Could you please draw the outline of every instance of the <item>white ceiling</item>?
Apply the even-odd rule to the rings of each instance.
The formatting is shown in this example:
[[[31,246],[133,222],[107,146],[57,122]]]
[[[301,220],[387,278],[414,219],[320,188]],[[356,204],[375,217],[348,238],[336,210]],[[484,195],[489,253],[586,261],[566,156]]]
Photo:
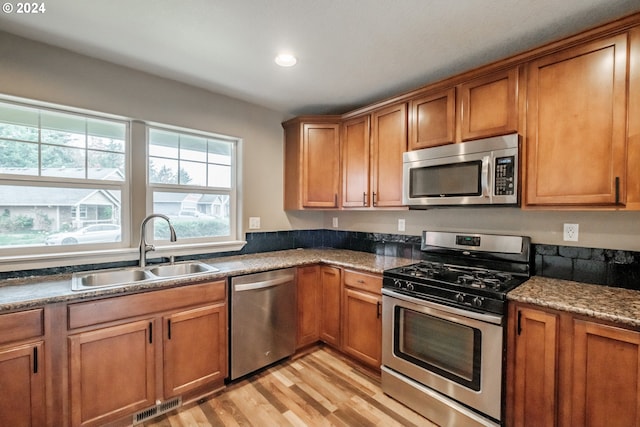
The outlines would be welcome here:
[[[0,29],[94,57],[186,83],[293,115],[341,113],[528,49],[640,10],[640,0],[162,0],[44,0],[46,12],[39,14],[0,13]],[[298,65],[287,69],[278,67],[272,59],[283,49],[298,56]]]

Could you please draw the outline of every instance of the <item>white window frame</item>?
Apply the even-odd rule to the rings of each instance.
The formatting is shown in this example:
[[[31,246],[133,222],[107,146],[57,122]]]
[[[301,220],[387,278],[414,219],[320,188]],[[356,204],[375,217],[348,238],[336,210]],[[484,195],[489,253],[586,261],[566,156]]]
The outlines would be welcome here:
[[[25,260],[25,268],[34,268],[29,260],[52,259],[76,257],[81,259],[84,252],[90,257],[92,253],[96,253],[121,250],[130,246],[130,201],[129,192],[131,171],[130,152],[131,147],[130,128],[130,121],[123,117],[26,100],[6,97],[0,97],[1,103],[48,112],[80,117],[80,118],[115,122],[125,126],[124,145],[124,180],[120,181],[112,180],[103,180],[88,178],[73,178],[37,175],[9,174],[0,174],[0,185],[12,186],[66,188],[79,188],[119,191],[121,202],[120,222],[122,233],[120,242],[93,244],[80,244],[69,247],[61,246],[21,246],[0,248],[0,271],[21,269],[20,260]],[[65,265],[69,262],[50,261],[51,263],[39,263],[38,266],[59,265]],[[38,122],[38,132],[41,133],[41,124]],[[85,157],[85,168],[88,161]],[[85,152],[90,149],[85,146]]]
[[[241,208],[238,196],[240,189],[240,166],[242,139],[235,137],[162,124],[147,122],[145,132],[145,141],[146,153],[145,164],[147,175],[147,197],[146,210],[147,214],[153,213],[153,191],[185,193],[222,194],[229,196],[229,211],[230,231],[229,236],[181,239],[179,235],[177,244],[172,245],[173,249],[178,251],[181,255],[187,253],[201,253],[237,250],[241,249],[246,242],[240,238],[241,234]],[[195,186],[180,184],[165,184],[149,182],[149,133],[151,129],[176,133],[183,135],[226,141],[231,144],[231,179],[230,188],[226,188],[203,186]],[[150,229],[147,233],[147,240],[155,242],[159,245],[166,244],[166,241],[154,241],[153,233]]]
[[[126,123],[125,148],[125,181],[107,181],[91,179],[77,180],[60,177],[52,177],[0,174],[0,185],[23,185],[51,187],[61,186],[76,188],[102,188],[121,191],[121,221],[122,235],[120,243],[90,244],[67,246],[46,246],[0,249],[0,272],[26,270],[89,264],[98,264],[137,260],[139,256],[138,250],[140,225],[143,219],[152,212],[152,196],[154,187],[148,184],[147,127],[152,127],[217,139],[234,141],[232,164],[232,180],[229,192],[231,209],[230,220],[230,235],[225,239],[215,239],[205,238],[200,241],[193,239],[171,243],[164,241],[156,242],[156,250],[149,257],[183,256],[240,250],[247,242],[243,239],[242,220],[242,138],[162,124],[129,119],[125,117],[4,95],[0,95],[0,101],[37,109],[43,109],[65,114],[73,114],[101,120],[112,120]],[[187,191],[188,187],[178,186],[171,191]],[[148,229],[147,241],[152,241],[153,231]],[[161,186],[167,189],[171,186]]]

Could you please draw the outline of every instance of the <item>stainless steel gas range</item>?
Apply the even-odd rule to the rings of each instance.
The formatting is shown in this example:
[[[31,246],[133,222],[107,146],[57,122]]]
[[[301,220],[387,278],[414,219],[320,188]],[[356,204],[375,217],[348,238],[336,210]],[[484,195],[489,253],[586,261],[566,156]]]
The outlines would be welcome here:
[[[383,273],[383,313],[382,390],[441,426],[501,426],[503,417],[506,301],[506,293],[529,278],[531,266],[529,237],[465,233],[437,232],[423,231],[421,247],[423,262],[388,270]]]

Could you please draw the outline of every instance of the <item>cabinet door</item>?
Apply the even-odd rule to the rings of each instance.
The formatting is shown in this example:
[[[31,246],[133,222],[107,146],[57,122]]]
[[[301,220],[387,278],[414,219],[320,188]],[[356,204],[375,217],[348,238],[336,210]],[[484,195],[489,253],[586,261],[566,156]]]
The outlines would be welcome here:
[[[611,205],[625,201],[626,106],[627,34],[617,36],[582,45],[533,61],[528,67],[528,82],[526,186],[526,204],[533,205]]]
[[[368,115],[366,116],[353,119],[344,122],[342,126],[341,142],[342,146],[342,179],[343,183],[342,202],[342,207],[365,207],[370,206],[370,202],[371,194],[369,189],[370,179],[369,167],[370,163],[370,120]]]
[[[451,88],[444,91],[420,97],[411,101],[409,107],[410,111],[409,126],[410,131],[409,142],[409,150],[414,150],[453,143],[455,140],[455,88]]]
[[[164,317],[163,322],[165,328],[163,332],[164,354],[164,389],[165,399],[197,388],[218,381],[222,382],[226,376],[227,370],[227,319],[226,304],[219,303],[180,312]]]
[[[153,341],[153,328],[156,323],[152,320],[143,320],[77,334],[69,336],[70,374],[70,406],[72,426],[102,425],[106,422],[132,413],[138,410],[155,405],[155,345]]]
[[[320,303],[320,266],[301,267],[297,269],[297,330],[296,349],[315,342],[319,340],[319,326],[320,315],[319,311]]]
[[[640,210],[640,173],[638,173],[638,165],[640,165],[640,27],[631,28],[629,35],[630,50],[629,67],[629,79],[628,130],[627,176],[627,209]]]
[[[303,124],[303,207],[338,208],[340,150],[339,141],[339,124],[317,124]]]
[[[321,305],[320,338],[324,342],[337,348],[340,346],[340,333],[341,291],[341,272],[340,268],[328,266],[321,266]]]
[[[345,287],[343,295],[343,351],[370,366],[379,369],[381,364],[381,296]]]
[[[517,308],[517,324],[514,374],[515,378],[514,395],[514,426],[556,426],[557,400],[556,394],[557,380],[559,319],[557,315],[543,311],[526,308]]]
[[[35,343],[0,349],[0,425],[16,427],[39,426],[45,425],[45,387],[43,353],[44,346],[42,341]]]
[[[572,425],[589,426],[640,426],[640,333],[628,330],[581,320],[574,320],[573,378],[572,407]]]
[[[381,207],[402,206],[402,172],[403,160],[402,156],[407,147],[407,111],[406,104],[402,103],[379,110],[372,114],[372,175],[373,183],[372,206]]]
[[[460,96],[459,121],[461,137],[462,141],[511,133],[517,131],[518,119],[518,68],[499,72],[461,84],[459,89]]]

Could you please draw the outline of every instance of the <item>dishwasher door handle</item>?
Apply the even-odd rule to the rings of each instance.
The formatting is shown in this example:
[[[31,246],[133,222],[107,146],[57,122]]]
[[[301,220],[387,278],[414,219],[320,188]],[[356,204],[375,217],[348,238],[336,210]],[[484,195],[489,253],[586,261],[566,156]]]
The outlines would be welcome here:
[[[245,284],[234,284],[234,291],[238,292],[245,291],[267,288],[276,286],[290,282],[294,282],[294,275],[286,275],[288,276],[279,277],[274,279],[263,281],[256,282]]]

